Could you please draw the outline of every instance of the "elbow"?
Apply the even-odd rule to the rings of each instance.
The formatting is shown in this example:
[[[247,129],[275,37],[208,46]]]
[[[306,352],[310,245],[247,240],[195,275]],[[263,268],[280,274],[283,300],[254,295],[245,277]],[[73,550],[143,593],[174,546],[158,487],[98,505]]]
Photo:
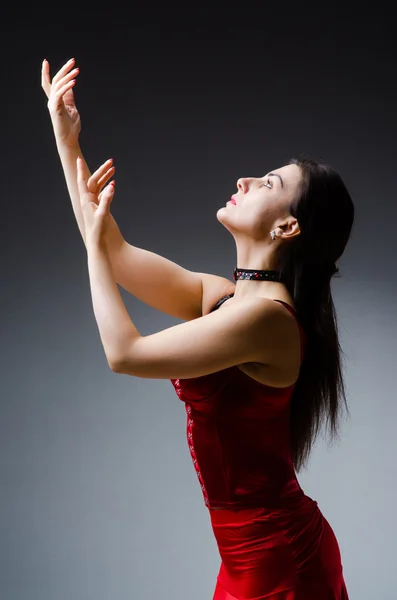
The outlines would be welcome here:
[[[114,373],[119,374],[127,375],[140,378],[151,378],[149,379],[157,378],[154,372],[149,368],[143,368],[142,364],[140,367],[136,364],[132,364],[131,362],[126,360],[122,361],[113,361],[108,363],[110,368]]]
[[[108,358],[108,364],[111,371],[118,374],[122,374],[123,373],[122,366],[122,362],[118,360],[115,360]]]
[[[135,376],[140,376],[136,373],[137,363],[137,355],[133,347],[129,345],[128,350],[122,353],[119,351],[114,352],[107,357],[109,366],[112,371],[118,374],[123,374]]]
[[[108,360],[108,363],[110,368],[114,373],[121,374],[125,374],[132,375],[134,374],[131,369],[131,365],[124,360],[118,360],[120,359],[116,360]]]

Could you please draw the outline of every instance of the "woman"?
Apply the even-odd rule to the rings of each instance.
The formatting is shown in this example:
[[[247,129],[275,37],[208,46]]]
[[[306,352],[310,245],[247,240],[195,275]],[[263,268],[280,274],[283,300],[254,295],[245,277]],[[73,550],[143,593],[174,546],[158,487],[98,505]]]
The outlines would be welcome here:
[[[338,271],[335,262],[344,251],[353,225],[354,207],[346,187],[334,169],[309,159],[293,160],[263,177],[248,177],[237,180],[237,193],[217,213],[217,219],[230,231],[236,243],[237,259],[234,281],[208,274],[191,272],[156,254],[130,245],[124,240],[109,210],[114,193],[114,184],[106,185],[116,172],[111,159],[90,176],[79,146],[80,119],[72,95],[78,71],[72,58],[50,81],[49,62],[43,61],[42,82],[76,219],[87,249],[89,274],[94,310],[108,363],[113,371],[140,377],[170,379],[186,409],[188,443],[222,560],[213,600],[253,599],[296,600],[344,600],[348,598],[337,539],[315,501],[305,495],[295,475],[304,466],[324,416],[329,420],[332,434],[336,434],[341,397],[346,403],[335,314],[329,279]],[[118,289],[117,283],[148,305],[186,321],[158,333],[142,337],[127,312]]]

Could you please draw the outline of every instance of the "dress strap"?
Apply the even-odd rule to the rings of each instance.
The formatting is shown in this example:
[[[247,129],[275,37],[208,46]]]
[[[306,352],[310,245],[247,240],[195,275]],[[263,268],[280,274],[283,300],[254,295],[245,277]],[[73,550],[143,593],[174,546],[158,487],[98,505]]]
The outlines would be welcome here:
[[[220,307],[225,301],[234,296],[234,292],[230,294],[226,295],[219,300],[214,306],[211,310],[210,312],[212,312]]]
[[[297,318],[297,311],[289,304],[283,301],[276,299],[272,299],[276,302],[279,302],[286,306],[286,308],[293,312],[293,313]]]
[[[234,293],[229,294],[224,296],[219,300],[217,302],[211,310],[210,312],[212,312],[220,307],[225,301],[234,296]],[[288,308],[292,310],[295,315],[297,315],[297,313],[293,307],[292,307],[287,303],[283,301],[276,299],[273,301],[279,302],[283,304]]]

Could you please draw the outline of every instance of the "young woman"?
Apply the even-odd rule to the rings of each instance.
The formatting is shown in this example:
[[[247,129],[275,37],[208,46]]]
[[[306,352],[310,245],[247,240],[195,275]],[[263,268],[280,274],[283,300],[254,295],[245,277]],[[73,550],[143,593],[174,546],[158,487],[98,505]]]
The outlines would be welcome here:
[[[72,58],[50,81],[49,62],[43,61],[42,82],[77,223],[86,246],[93,306],[108,363],[113,371],[138,377],[170,379],[186,409],[188,445],[201,487],[222,560],[213,600],[348,600],[340,552],[333,530],[314,500],[305,495],[295,475],[307,461],[314,441],[325,416],[336,434],[342,399],[346,404],[336,317],[329,282],[338,269],[335,264],[345,249],[354,221],[354,206],[342,179],[332,168],[309,159],[295,159],[262,177],[247,177],[237,180],[237,192],[217,213],[217,219],[233,236],[238,254],[232,280],[209,274],[192,272],[156,254],[130,245],[124,240],[109,210],[115,186],[108,183],[116,171],[110,159],[91,176],[79,146],[80,119],[72,96],[77,72]],[[149,336],[141,336],[127,312],[116,283],[147,304],[186,322]]]

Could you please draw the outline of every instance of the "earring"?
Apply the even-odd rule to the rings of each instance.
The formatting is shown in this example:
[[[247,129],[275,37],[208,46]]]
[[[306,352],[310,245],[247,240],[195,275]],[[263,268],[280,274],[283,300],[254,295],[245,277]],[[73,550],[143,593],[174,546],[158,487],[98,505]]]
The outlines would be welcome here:
[[[276,231],[274,230],[270,232],[270,233],[272,240],[275,240],[276,238]]]

